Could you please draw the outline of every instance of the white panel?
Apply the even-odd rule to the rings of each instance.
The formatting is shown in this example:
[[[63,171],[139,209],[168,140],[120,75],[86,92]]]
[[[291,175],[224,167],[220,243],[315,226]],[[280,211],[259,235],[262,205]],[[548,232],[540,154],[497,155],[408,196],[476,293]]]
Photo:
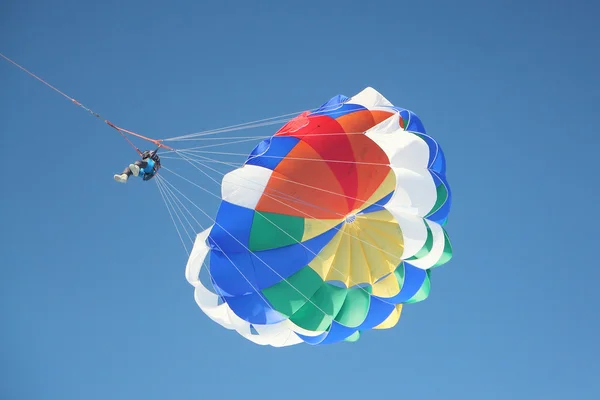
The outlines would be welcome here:
[[[366,132],[366,136],[370,138],[381,147],[388,157],[391,166],[393,167],[417,170],[427,169],[429,161],[429,148],[426,142],[416,135],[412,133],[405,131],[399,126],[399,114],[395,113],[393,116],[378,124]]]
[[[408,214],[404,210],[392,208],[387,205],[385,207],[394,217],[398,223],[402,232],[404,244],[404,250],[401,258],[404,259],[408,258],[416,254],[422,248],[426,241],[427,237],[427,229],[424,220],[420,217]]]
[[[271,169],[253,165],[246,165],[225,175],[222,182],[222,199],[226,201],[245,208],[254,209],[260,199],[272,173]]]
[[[367,87],[362,91],[351,98],[345,103],[350,104],[357,104],[369,109],[376,107],[389,106],[394,106],[386,98],[377,91],[371,87]]]
[[[418,268],[424,269],[428,269],[434,266],[439,260],[443,254],[444,249],[445,245],[445,238],[444,233],[442,227],[438,224],[432,221],[424,220],[429,226],[432,232],[433,238],[433,243],[432,248],[428,254],[421,258],[415,260],[411,260],[410,263]]]

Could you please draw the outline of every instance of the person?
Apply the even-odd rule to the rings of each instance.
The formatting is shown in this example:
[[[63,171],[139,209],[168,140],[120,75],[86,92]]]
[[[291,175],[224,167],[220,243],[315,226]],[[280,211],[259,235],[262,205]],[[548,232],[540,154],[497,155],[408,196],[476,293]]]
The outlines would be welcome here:
[[[131,175],[136,176],[141,176],[144,181],[147,181],[153,178],[161,167],[160,159],[157,153],[158,149],[153,151],[145,150],[141,156],[142,160],[137,160],[134,164],[130,164],[121,174],[115,174],[114,177],[115,181],[122,183],[126,183]]]

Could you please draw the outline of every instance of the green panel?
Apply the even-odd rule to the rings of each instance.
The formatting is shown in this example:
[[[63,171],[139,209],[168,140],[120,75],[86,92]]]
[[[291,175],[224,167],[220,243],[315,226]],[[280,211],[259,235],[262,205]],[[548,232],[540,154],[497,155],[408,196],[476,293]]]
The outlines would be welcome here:
[[[301,308],[319,289],[324,283],[320,276],[311,268],[307,266],[287,278],[287,281],[281,281],[274,285],[262,291],[265,297],[277,311],[289,317]]]
[[[355,288],[349,289],[345,300],[340,312],[336,315],[335,320],[341,324],[348,327],[356,327],[363,323],[367,315],[370,304],[370,293],[366,290],[368,289]]]
[[[393,272],[396,277],[399,287],[400,291],[402,289],[405,277],[405,271],[404,262],[402,262]]]
[[[265,213],[256,211],[254,215],[249,241],[249,249],[252,251],[258,251],[282,247],[300,242],[303,236],[304,230],[304,218],[272,213]]]
[[[358,341],[361,335],[360,331],[358,331],[356,332],[347,338],[343,340],[345,341],[348,342],[354,342]]]
[[[446,263],[452,258],[453,254],[453,250],[447,233],[444,229],[443,234],[444,232],[444,248],[442,256],[440,258],[433,267],[437,267]]]
[[[429,295],[431,286],[430,279],[430,270],[426,270],[427,274],[425,279],[421,287],[417,293],[410,299],[405,302],[407,303],[414,303],[422,301],[426,299]]]
[[[435,204],[431,210],[427,215],[426,217],[428,217],[433,214],[441,208],[446,201],[448,197],[448,194],[446,186],[442,183],[436,187],[437,198]]]
[[[324,283],[311,298],[311,302],[308,302],[290,317],[290,320],[302,328],[313,331],[326,330],[331,324],[334,315],[338,314],[344,303],[348,289],[338,287]]]

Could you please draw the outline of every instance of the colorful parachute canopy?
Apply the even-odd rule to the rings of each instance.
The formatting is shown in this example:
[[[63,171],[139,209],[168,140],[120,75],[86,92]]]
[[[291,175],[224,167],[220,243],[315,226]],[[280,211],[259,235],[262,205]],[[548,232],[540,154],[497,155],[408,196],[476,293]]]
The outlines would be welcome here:
[[[424,300],[430,289],[430,269],[450,261],[452,250],[444,227],[450,210],[451,196],[445,173],[445,157],[440,147],[426,132],[419,118],[410,111],[394,106],[374,89],[368,88],[351,98],[337,95],[314,112],[305,112],[285,125],[273,136],[257,145],[243,166],[226,175],[222,183],[222,200],[213,226],[197,236],[186,270],[186,278],[195,288],[195,298],[199,306],[212,320],[258,344],[284,346],[301,343],[322,344],[357,340],[364,330],[392,328],[398,322],[403,305]],[[210,290],[199,278],[205,260],[210,274]]]

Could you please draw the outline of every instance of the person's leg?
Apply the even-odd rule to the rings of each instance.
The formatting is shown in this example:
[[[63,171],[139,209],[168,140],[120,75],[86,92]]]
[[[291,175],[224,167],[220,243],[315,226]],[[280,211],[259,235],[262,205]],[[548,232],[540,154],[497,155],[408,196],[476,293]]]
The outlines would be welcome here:
[[[143,171],[145,167],[149,164],[147,162],[138,160],[134,164],[130,164],[129,167],[130,170],[134,176],[138,176],[141,170]]]
[[[130,177],[133,173],[130,167],[126,167],[123,171],[122,174],[124,174],[128,176],[126,177]]]
[[[115,181],[119,182],[120,183],[126,183],[128,179],[132,174],[132,172],[130,168],[128,167],[126,168],[125,168],[121,174],[115,174],[114,177]]]

